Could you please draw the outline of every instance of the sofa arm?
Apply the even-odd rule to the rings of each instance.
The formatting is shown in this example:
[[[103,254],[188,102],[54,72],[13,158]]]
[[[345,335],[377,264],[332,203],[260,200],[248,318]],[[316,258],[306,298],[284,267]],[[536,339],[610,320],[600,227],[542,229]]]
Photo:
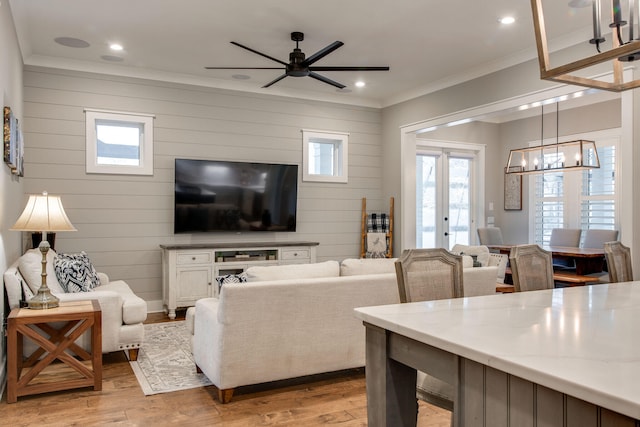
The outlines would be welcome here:
[[[194,360],[198,368],[219,388],[226,388],[226,385],[221,383],[221,352],[222,344],[223,324],[219,323],[218,318],[219,300],[214,298],[205,298],[196,301],[194,321],[193,352]]]

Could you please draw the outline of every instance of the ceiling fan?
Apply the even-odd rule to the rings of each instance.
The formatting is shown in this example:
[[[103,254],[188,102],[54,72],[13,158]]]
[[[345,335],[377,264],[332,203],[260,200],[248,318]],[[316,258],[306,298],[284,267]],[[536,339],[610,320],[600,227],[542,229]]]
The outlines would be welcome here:
[[[296,47],[289,55],[289,63],[277,59],[248,47],[233,41],[230,43],[283,65],[285,73],[262,87],[267,88],[288,76],[295,77],[303,77],[308,76],[341,89],[346,87],[346,86],[317,73],[317,71],[388,71],[390,67],[344,66],[311,66],[316,62],[345,44],[341,41],[337,41],[329,45],[307,58],[297,44],[305,39],[303,32],[291,32],[291,39],[296,42]],[[282,69],[282,67],[205,67],[205,69]]]

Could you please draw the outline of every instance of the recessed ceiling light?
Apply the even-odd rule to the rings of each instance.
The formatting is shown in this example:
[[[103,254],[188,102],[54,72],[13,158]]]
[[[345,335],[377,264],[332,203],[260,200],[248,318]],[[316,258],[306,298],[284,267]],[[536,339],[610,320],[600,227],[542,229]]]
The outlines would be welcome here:
[[[111,50],[117,51],[121,51],[123,50],[123,46],[117,43],[113,43],[109,46]]]
[[[236,74],[232,75],[232,78],[240,80],[245,80],[250,79],[250,76],[242,74]]]
[[[499,22],[502,24],[507,25],[513,24],[515,22],[515,18],[511,16],[507,16],[499,18]]]
[[[54,39],[55,42],[59,44],[67,47],[78,48],[85,48],[90,46],[91,45],[87,42],[83,40],[75,38],[69,37],[59,37]]]
[[[357,81],[356,83],[355,81],[355,86],[358,87],[364,87],[366,85],[364,81]]]

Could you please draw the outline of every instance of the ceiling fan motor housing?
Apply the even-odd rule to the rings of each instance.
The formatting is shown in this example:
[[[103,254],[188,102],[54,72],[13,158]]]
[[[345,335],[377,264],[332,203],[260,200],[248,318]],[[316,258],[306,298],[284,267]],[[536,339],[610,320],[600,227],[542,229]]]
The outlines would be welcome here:
[[[305,55],[300,49],[296,48],[289,54],[290,64],[286,68],[287,75],[295,77],[301,77],[308,76],[309,72],[308,66],[302,65],[305,59]]]

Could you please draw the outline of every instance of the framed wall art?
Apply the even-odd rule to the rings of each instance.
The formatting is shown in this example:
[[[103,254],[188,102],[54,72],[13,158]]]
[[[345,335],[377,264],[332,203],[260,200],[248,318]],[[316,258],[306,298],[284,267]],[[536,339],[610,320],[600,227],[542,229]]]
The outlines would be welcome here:
[[[505,167],[504,182],[504,210],[522,210],[522,175],[508,174]],[[519,169],[519,166],[514,168]]]
[[[11,170],[12,173],[19,176],[23,176],[23,152],[24,150],[21,130],[20,130],[18,121],[13,114],[10,107],[5,106],[3,110],[3,153],[4,161]]]

